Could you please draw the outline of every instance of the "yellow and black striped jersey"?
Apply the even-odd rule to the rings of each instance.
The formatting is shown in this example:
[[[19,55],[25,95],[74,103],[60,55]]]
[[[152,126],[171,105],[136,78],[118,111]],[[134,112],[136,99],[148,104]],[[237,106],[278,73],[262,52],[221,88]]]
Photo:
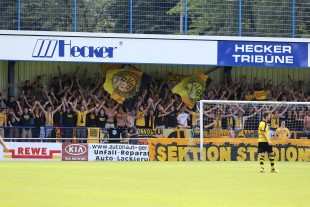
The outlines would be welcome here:
[[[265,133],[266,137],[270,138],[269,137],[269,128],[268,124],[264,121],[261,121],[258,128],[258,142],[268,142],[268,140],[263,137],[262,132],[263,130]]]

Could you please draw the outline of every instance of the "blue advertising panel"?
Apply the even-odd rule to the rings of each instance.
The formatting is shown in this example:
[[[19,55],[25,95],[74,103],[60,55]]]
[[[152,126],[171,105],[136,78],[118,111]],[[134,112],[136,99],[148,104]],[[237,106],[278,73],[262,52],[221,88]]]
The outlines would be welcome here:
[[[265,42],[243,41],[218,41],[218,65],[225,66],[242,66],[273,67],[308,67],[308,43],[294,43],[272,42]]]

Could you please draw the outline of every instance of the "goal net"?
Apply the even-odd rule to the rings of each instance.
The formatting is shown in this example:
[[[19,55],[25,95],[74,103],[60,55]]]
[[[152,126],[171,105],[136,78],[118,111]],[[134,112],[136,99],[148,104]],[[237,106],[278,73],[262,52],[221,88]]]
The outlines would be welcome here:
[[[307,138],[310,134],[310,104],[306,102],[271,102],[249,101],[227,101],[205,100],[201,100],[199,103],[199,109],[197,106],[197,114],[199,111],[200,117],[198,129],[194,130],[194,136],[200,139],[199,148],[200,146],[200,160],[205,160],[203,156],[207,156],[203,149],[204,138],[227,138],[231,139],[238,138],[258,138],[258,126],[264,113],[271,113],[271,119],[269,123],[269,136],[273,139],[283,140],[286,139],[298,139]]]

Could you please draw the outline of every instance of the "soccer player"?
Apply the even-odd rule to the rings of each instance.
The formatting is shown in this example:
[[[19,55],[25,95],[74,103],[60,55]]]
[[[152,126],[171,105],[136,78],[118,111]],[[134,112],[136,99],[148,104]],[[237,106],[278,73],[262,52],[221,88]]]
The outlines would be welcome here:
[[[264,113],[263,115],[263,119],[260,123],[258,129],[258,136],[259,134],[258,141],[258,151],[260,163],[260,168],[261,166],[260,172],[263,173],[265,172],[264,165],[264,157],[266,152],[268,153],[271,166],[271,172],[280,172],[274,168],[274,158],[275,154],[272,149],[272,144],[269,135],[269,128],[267,122],[269,122],[271,117],[270,113]]]
[[[3,147],[4,148],[3,151],[5,152],[9,152],[10,149],[9,148],[4,141],[1,135],[0,136],[0,143]]]
[[[291,134],[289,130],[285,125],[285,121],[283,121],[282,120],[281,125],[276,131],[275,135],[276,139],[283,140],[289,139],[291,136]]]

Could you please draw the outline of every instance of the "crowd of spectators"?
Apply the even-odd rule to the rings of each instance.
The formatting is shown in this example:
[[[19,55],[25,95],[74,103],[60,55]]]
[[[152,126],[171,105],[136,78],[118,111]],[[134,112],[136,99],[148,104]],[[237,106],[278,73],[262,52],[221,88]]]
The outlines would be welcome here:
[[[87,127],[93,127],[104,128],[109,131],[112,137],[134,137],[138,135],[137,127],[146,128],[190,128],[198,124],[196,108],[189,110],[178,95],[171,92],[171,86],[163,80],[152,79],[147,88],[143,90],[133,108],[129,109],[113,100],[107,92],[103,89],[104,77],[103,73],[98,73],[92,78],[86,78],[86,72],[80,73],[79,69],[70,74],[61,74],[61,68],[58,68],[59,75],[54,77],[47,83],[43,81],[43,75],[37,76],[34,82],[27,80],[22,82],[20,86],[21,96],[17,97],[11,94],[7,94],[7,88],[1,89],[0,135],[8,137],[11,141],[21,140],[25,141],[34,138],[54,137],[54,127],[62,127],[61,136],[65,138],[73,138],[73,128],[76,128],[76,138],[87,138]],[[279,123],[285,121],[287,127],[291,130],[310,130],[310,108],[305,106],[298,107],[292,105],[288,106],[282,103],[288,101],[309,102],[310,98],[308,91],[309,85],[300,81],[296,85],[289,75],[290,87],[282,83],[275,85],[270,81],[254,79],[252,84],[248,82],[243,75],[238,82],[226,81],[222,83],[212,83],[203,95],[203,100],[246,100],[246,96],[256,91],[270,91],[265,98],[269,101],[280,101],[282,105],[257,106],[253,105],[206,105],[204,113],[206,117],[205,129],[228,129],[233,138],[234,131],[244,129],[253,130],[257,129],[258,123],[263,112],[270,111],[273,115],[275,121],[271,124],[271,128],[280,128]],[[294,126],[289,124],[294,121]]]

